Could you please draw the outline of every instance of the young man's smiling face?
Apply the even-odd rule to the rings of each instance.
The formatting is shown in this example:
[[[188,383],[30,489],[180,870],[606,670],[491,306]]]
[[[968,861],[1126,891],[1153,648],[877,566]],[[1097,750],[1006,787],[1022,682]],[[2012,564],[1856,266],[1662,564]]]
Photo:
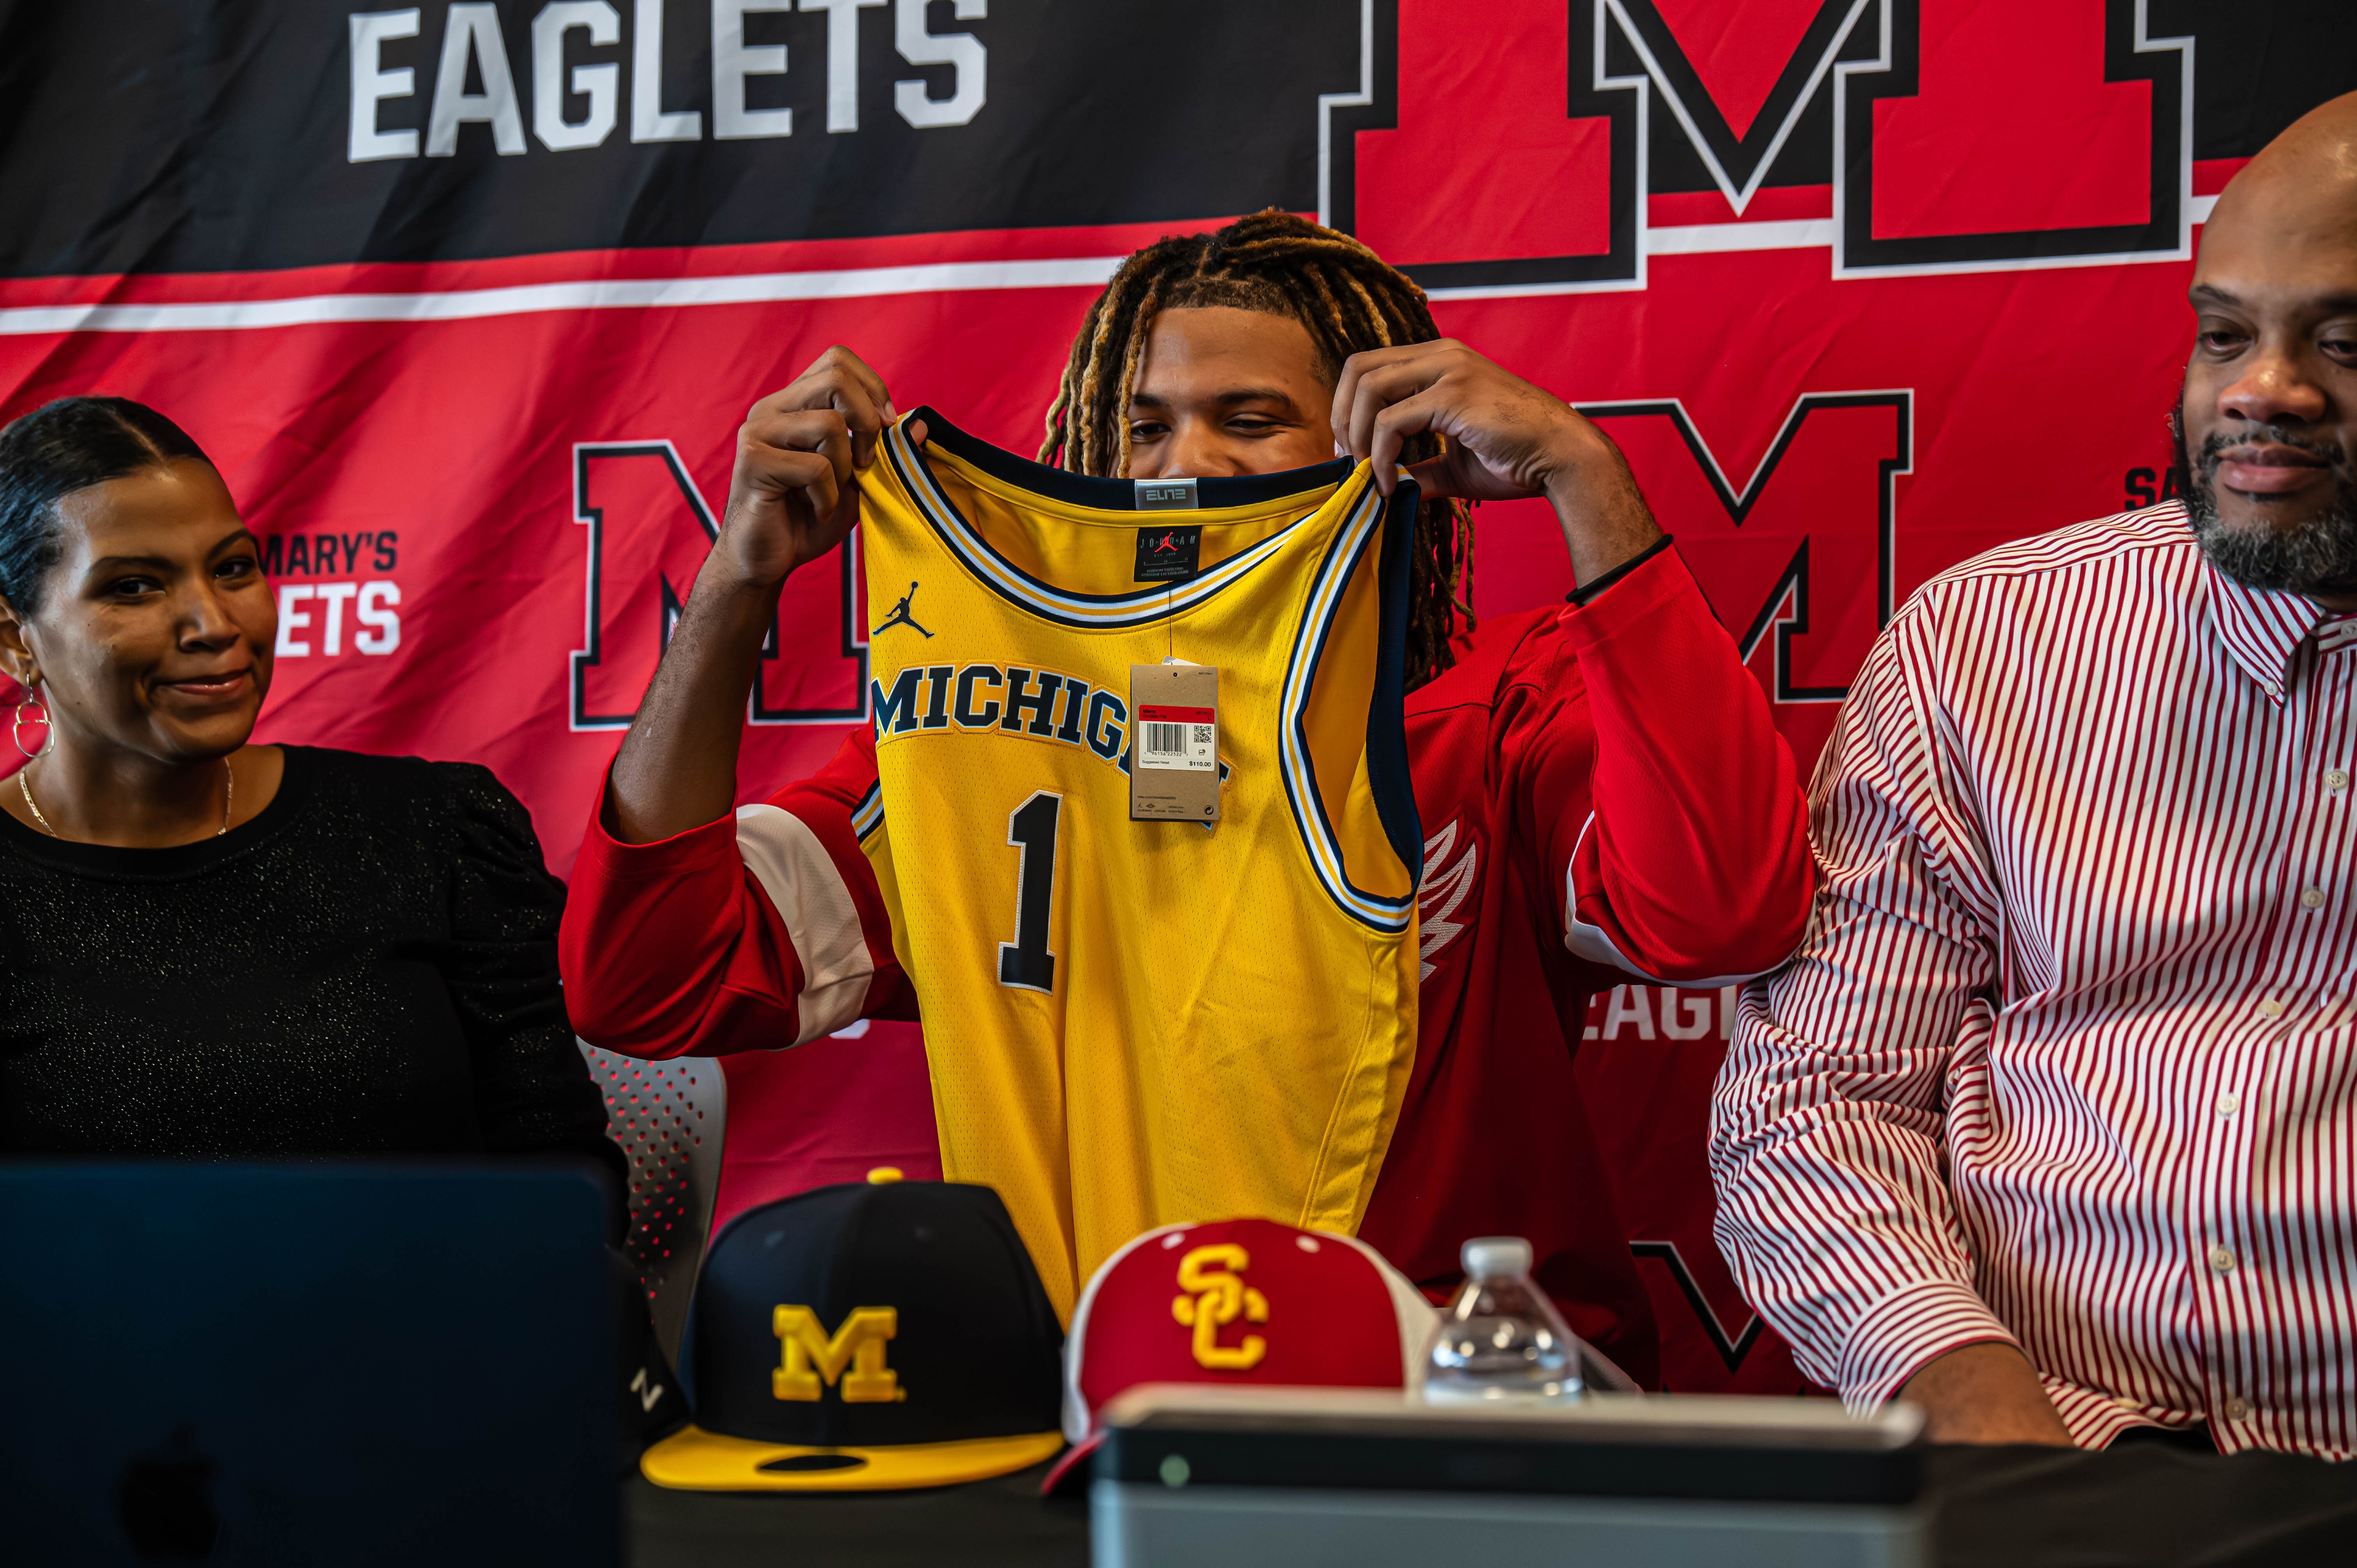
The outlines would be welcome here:
[[[1329,414],[1334,382],[1307,328],[1291,317],[1224,306],[1166,308],[1153,317],[1126,415],[1130,432],[1130,478],[1212,478],[1272,472],[1325,463],[1335,456]]]

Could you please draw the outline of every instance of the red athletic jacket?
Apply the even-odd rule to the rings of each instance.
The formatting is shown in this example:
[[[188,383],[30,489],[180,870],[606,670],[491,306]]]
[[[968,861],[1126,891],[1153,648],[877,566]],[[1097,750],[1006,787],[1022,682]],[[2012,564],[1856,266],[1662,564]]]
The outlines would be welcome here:
[[[1521,1234],[1534,1243],[1538,1276],[1578,1332],[1648,1385],[1656,1379],[1657,1335],[1572,1071],[1589,993],[1630,978],[1713,986],[1774,967],[1798,945],[1813,889],[1803,798],[1762,695],[1676,553],[1664,547],[1577,595],[1573,606],[1493,618],[1458,641],[1456,667],[1407,697],[1407,736],[1426,860],[1420,899],[1422,973],[1418,1043],[1410,1084],[1361,1235],[1419,1283],[1441,1291],[1458,1280],[1458,1247],[1469,1235]],[[812,831],[786,911],[742,861],[727,818],[646,846],[617,843],[592,813],[565,919],[560,950],[573,1025],[592,1044],[649,1058],[773,1048],[831,1032],[845,1021],[803,987],[838,993],[848,948],[867,975],[861,1016],[915,1019],[915,990],[895,961],[887,914],[850,819],[877,778],[871,736],[853,735],[824,768],[769,798]],[[730,1145],[764,1135],[732,1117]]]

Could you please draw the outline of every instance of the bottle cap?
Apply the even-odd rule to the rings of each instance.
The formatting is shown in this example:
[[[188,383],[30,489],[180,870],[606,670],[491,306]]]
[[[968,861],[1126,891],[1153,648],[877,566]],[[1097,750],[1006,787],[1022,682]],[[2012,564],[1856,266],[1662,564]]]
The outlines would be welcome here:
[[[1466,1276],[1476,1280],[1528,1273],[1534,1254],[1530,1241],[1517,1237],[1484,1237],[1470,1239],[1463,1243],[1460,1255],[1461,1264]]]

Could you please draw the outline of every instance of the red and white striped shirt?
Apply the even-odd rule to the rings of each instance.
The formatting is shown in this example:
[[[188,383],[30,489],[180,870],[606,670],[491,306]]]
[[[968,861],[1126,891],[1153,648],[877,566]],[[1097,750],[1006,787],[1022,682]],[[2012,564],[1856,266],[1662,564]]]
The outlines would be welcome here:
[[[2209,1423],[2217,1445],[2357,1455],[2357,620],[2333,620],[2306,597],[2245,589],[2208,566],[2175,503],[2069,528],[1984,554],[1929,583],[1893,620],[1867,659],[1811,791],[1823,879],[1809,937],[1792,965],[1747,991],[1713,1111],[1719,1239],[1747,1294],[1794,1346],[1803,1369],[1870,1408],[1937,1355],[1977,1340],[2018,1343],[2080,1444],[2101,1447],[2128,1425]]]

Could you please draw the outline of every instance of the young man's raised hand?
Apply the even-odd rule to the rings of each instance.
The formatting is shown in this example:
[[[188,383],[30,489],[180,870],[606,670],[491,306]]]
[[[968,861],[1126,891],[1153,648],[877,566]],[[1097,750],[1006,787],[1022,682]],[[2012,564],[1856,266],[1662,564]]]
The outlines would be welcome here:
[[[1387,495],[1396,484],[1395,467],[1406,438],[1429,431],[1446,438],[1443,454],[1407,468],[1425,494],[1478,500],[1546,496],[1564,530],[1577,582],[1589,583],[1652,546],[1661,535],[1619,450],[1594,424],[1552,394],[1510,373],[1458,340],[1442,339],[1360,352],[1346,360],[1334,394],[1331,415],[1336,446],[1355,458],[1373,461],[1377,487]]]
[[[735,805],[736,773],[747,698],[783,582],[791,572],[835,548],[859,519],[858,498],[851,475],[871,461],[883,426],[899,416],[883,381],[849,349],[832,347],[787,388],[755,403],[742,427],[720,535],[704,564],[661,664],[609,774],[603,814],[605,829],[625,843],[651,843],[722,819]],[[797,628],[779,628],[791,640]]]
[[[756,403],[740,430],[728,503],[715,553],[724,569],[753,584],[773,587],[798,567],[831,551],[858,521],[858,502],[850,476],[871,462],[880,432],[898,415],[883,381],[851,350],[839,345],[829,349],[788,387]]]

